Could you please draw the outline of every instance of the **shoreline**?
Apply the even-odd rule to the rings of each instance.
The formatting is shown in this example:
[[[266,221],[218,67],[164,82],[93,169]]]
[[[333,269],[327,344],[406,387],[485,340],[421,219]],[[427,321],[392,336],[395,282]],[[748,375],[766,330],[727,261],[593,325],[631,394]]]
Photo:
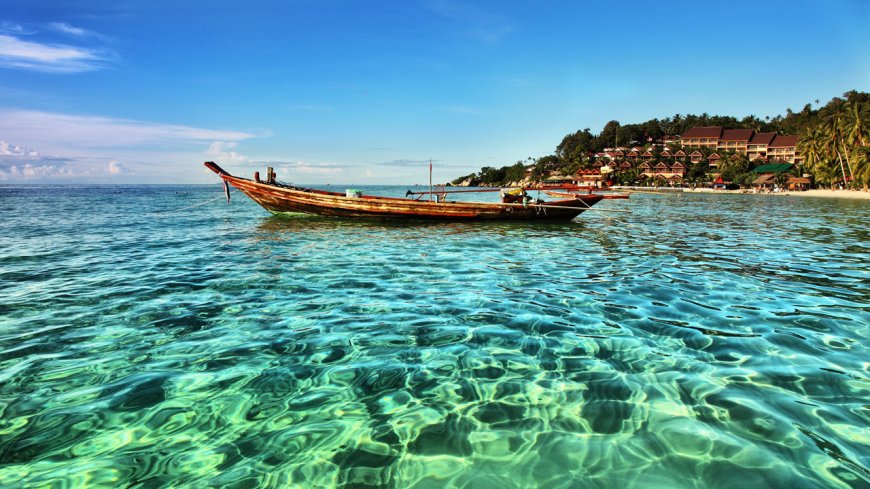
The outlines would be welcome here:
[[[870,192],[866,192],[861,190],[841,190],[819,189],[812,189],[804,191],[788,191],[773,193],[754,193],[751,191],[745,192],[742,190],[736,190],[724,191],[731,193],[745,193],[751,195],[789,196],[806,197],[834,198],[843,199],[861,199],[865,200],[870,199]],[[723,192],[719,190],[708,189],[710,193]]]
[[[804,191],[788,191],[773,193],[755,193],[750,190],[745,189],[737,190],[720,190],[705,188],[692,189],[688,188],[651,187],[647,189],[646,188],[612,187],[615,189],[641,193],[645,192],[654,193],[694,193],[727,194],[762,195],[779,196],[813,197],[826,198],[851,199],[870,200],[870,193],[862,190],[841,190],[819,189],[812,189]]]

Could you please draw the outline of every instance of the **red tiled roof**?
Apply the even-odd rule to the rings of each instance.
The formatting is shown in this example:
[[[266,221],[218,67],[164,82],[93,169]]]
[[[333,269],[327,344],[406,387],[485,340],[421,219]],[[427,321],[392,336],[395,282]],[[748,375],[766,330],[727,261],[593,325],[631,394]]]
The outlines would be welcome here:
[[[681,150],[680,150],[673,154],[677,157],[682,156],[686,156],[686,155],[685,151]]]
[[[749,144],[769,145],[776,135],[776,132],[769,132],[765,133],[755,133],[755,134],[750,141]]]
[[[789,136],[777,135],[769,145],[769,147],[794,147],[797,145],[797,141],[798,137],[795,135]]]
[[[719,138],[723,131],[723,126],[709,126],[707,127],[694,127],[687,130],[681,137],[682,139],[689,138]]]
[[[721,159],[720,155],[717,153],[713,153],[707,158],[710,160],[717,160]]]
[[[697,150],[696,150],[689,154],[689,156],[704,156],[702,155],[704,154]]]
[[[726,141],[749,141],[753,135],[754,131],[751,129],[725,129],[720,139]]]

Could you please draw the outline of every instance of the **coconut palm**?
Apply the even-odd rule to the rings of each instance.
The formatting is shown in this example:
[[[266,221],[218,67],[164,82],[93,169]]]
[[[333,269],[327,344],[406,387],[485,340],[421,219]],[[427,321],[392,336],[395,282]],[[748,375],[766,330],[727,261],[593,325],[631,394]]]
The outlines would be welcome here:
[[[857,179],[862,185],[864,190],[868,192],[868,184],[870,184],[870,147],[867,146],[857,147],[855,153],[856,158],[855,173]]]
[[[812,126],[802,135],[798,142],[798,151],[804,162],[804,167],[813,174],[820,173],[822,169],[822,165],[826,162],[825,145],[825,135],[823,129],[819,126]]]
[[[842,179],[844,184],[848,181],[846,176],[845,167],[843,163],[843,154],[840,149],[840,144],[842,137],[841,131],[843,118],[843,112],[839,110],[835,110],[832,114],[827,117],[822,123],[822,127],[825,135],[825,150],[833,157],[835,154],[840,167],[842,175]],[[851,165],[850,167],[850,175],[851,173]]]
[[[845,136],[849,142],[862,147],[867,147],[867,128],[868,110],[866,105],[860,101],[856,100],[847,105],[845,120]]]

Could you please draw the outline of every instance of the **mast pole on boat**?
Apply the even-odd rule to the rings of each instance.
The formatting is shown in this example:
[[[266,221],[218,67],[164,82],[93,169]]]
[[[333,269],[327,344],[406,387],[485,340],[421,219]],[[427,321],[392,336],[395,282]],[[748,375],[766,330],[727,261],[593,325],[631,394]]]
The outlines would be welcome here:
[[[432,199],[433,188],[432,179],[432,162],[430,157],[429,164],[429,185],[430,189],[429,194],[429,200],[431,203]]]

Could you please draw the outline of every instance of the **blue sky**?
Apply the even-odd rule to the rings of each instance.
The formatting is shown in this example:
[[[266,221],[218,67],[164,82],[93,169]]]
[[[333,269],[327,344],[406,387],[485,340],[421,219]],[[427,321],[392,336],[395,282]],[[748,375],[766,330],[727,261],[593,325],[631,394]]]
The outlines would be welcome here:
[[[389,2],[327,0],[283,1],[136,1],[4,0],[0,16],[0,183],[31,182],[203,183],[216,181],[201,165],[210,159],[243,176],[274,165],[282,180],[298,183],[407,184],[427,182],[429,158],[433,160],[435,181],[446,181],[486,166],[501,166],[552,153],[564,135],[588,127],[597,133],[609,119],[630,123],[681,113],[774,116],[818,99],[823,102],[848,90],[870,90],[870,1],[602,2],[412,0]]]

